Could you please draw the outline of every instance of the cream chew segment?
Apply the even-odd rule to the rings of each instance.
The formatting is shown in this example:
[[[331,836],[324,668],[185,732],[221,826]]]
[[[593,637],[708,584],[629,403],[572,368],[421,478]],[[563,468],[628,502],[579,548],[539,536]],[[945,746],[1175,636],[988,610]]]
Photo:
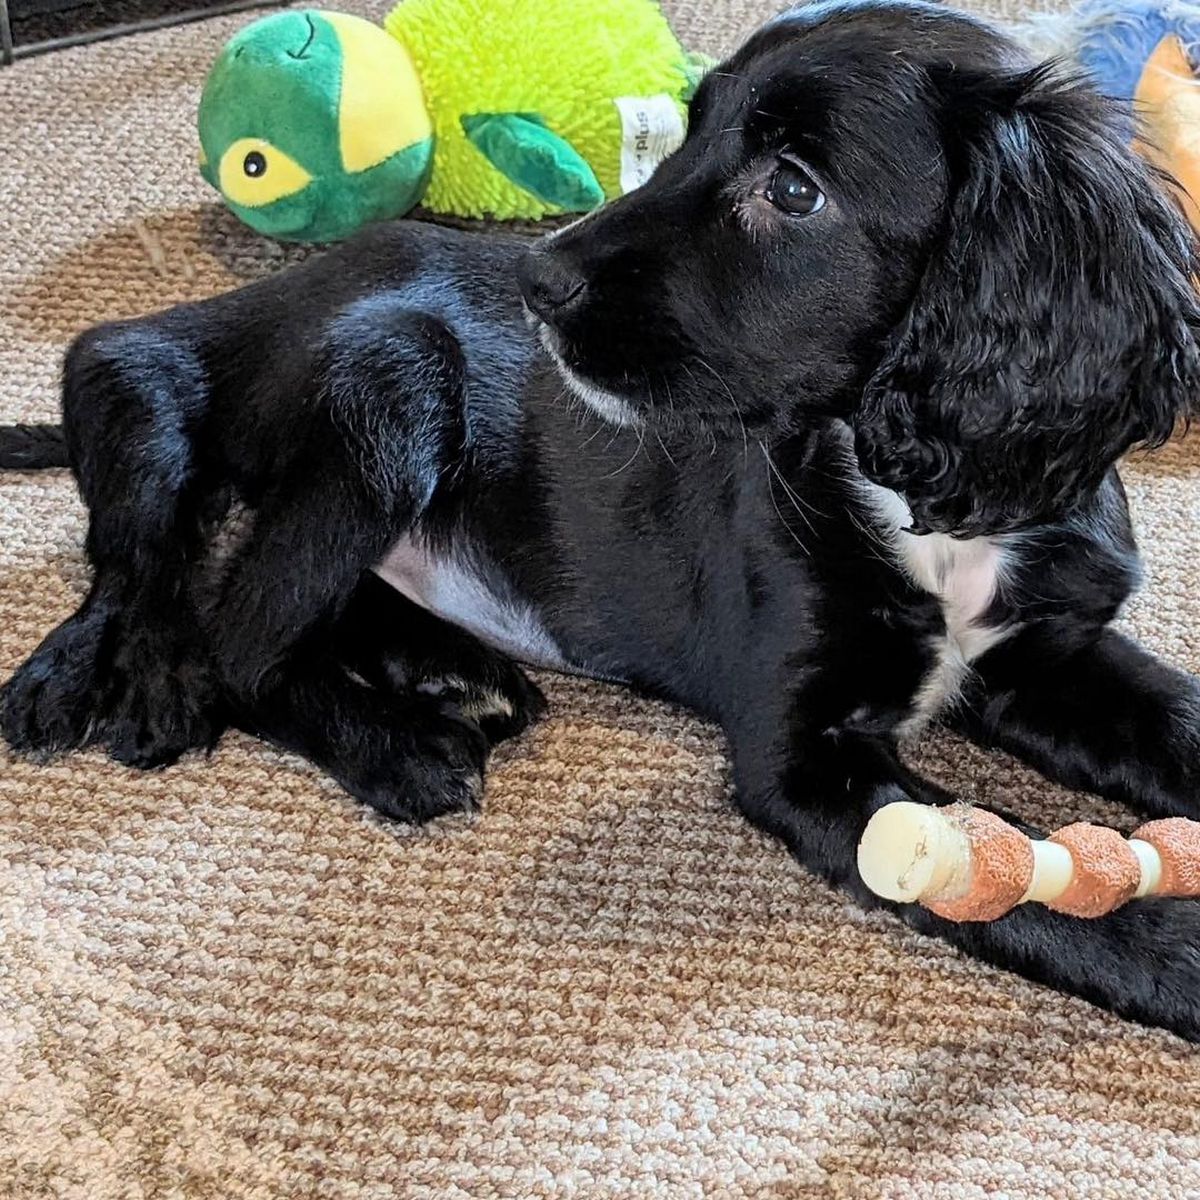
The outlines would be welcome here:
[[[858,869],[865,884],[877,895],[896,902],[919,903],[941,917],[956,921],[991,921],[1003,916],[1018,904],[1034,902],[1076,917],[1101,917],[1135,898],[1147,896],[1200,897],[1200,822],[1175,817],[1142,824],[1128,840],[1113,829],[1082,823],[1071,824],[1041,840],[1032,839],[993,813],[964,804],[941,807],[898,801],[882,808],[869,820],[858,847]]]

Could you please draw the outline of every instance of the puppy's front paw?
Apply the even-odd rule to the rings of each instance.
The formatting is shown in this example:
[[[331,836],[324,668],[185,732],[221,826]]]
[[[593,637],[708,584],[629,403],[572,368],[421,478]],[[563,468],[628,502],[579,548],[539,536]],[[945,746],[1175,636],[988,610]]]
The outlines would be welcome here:
[[[83,609],[53,630],[0,691],[0,733],[16,752],[45,756],[80,747],[92,739],[102,710],[103,696],[99,676],[99,658],[105,625],[103,616]]]

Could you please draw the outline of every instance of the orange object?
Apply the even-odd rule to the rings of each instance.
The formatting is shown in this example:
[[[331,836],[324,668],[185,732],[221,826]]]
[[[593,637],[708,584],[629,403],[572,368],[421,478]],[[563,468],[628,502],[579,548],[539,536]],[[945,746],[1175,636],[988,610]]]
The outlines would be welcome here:
[[[1175,190],[1183,209],[1195,229],[1200,230],[1200,85],[1196,79],[1179,38],[1171,34],[1161,40],[1145,63],[1134,97],[1134,105],[1148,136],[1136,146],[1146,158],[1168,174],[1178,185]]]
[[[1065,890],[1055,897],[1046,900],[1048,907],[1073,916],[1092,917],[1102,915],[1124,904],[1135,895],[1141,878],[1141,862],[1123,837],[1115,830],[1083,823],[1075,823],[1051,834],[1048,840],[1066,848],[1074,863],[1074,872]]]
[[[941,890],[959,894],[931,896],[926,906],[945,919],[959,921],[982,921],[996,919],[1019,903],[1027,889],[1034,865],[1032,849],[1028,838],[994,814],[980,809],[968,808],[959,815],[961,831],[974,852],[970,873],[955,886]]]
[[[1159,855],[1162,863],[1162,888],[1165,894],[1200,895],[1200,823],[1180,818],[1169,818],[1150,822],[1137,829],[1133,836],[1153,846]]]

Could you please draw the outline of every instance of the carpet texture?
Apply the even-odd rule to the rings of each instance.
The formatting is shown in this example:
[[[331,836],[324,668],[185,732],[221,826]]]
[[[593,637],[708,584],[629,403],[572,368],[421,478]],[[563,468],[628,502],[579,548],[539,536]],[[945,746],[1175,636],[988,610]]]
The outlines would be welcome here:
[[[1200,1197],[1200,1052],[972,962],[880,915],[864,915],[806,874],[731,811],[721,739],[688,714],[596,684],[549,678],[550,719],[496,757],[483,816],[413,832],[375,819],[298,761],[230,735],[212,759],[140,775],[86,753],[40,768],[0,755],[0,1197],[87,1200],[224,1200],[586,1196],[899,1198]],[[215,292],[279,267],[292,255],[244,230],[215,206],[194,173],[193,112],[205,66],[239,21],[222,20],[30,61],[0,73],[0,419],[52,417],[61,347],[81,325]],[[82,513],[67,477],[0,477],[0,678],[72,609],[85,585]],[[1200,461],[1196,439],[1129,465],[1127,477],[1150,568],[1127,625],[1168,659],[1200,671]],[[916,762],[969,800],[998,802],[1051,824],[1084,815],[1130,827],[1128,815],[939,734],[913,751]],[[720,52],[771,9],[761,0],[682,0],[669,8],[686,42]]]

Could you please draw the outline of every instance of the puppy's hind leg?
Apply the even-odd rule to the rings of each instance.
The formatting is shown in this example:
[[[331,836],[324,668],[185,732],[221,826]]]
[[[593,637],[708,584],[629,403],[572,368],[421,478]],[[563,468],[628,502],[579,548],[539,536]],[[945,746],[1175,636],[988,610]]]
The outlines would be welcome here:
[[[380,560],[396,538],[416,524],[438,488],[451,489],[468,448],[464,407],[466,396],[461,349],[450,331],[435,318],[408,308],[400,294],[359,300],[330,322],[314,366],[315,392],[309,419],[288,462],[261,501],[251,536],[236,557],[212,622],[212,637],[221,676],[239,726],[308,757],[360,798],[389,814],[417,820],[474,804],[488,741],[480,727],[447,698],[375,688],[338,655],[339,629],[362,614],[345,612],[364,572]]]
[[[492,746],[519,733],[546,711],[543,695],[514,662],[471,636],[412,603],[372,572],[365,573],[328,639],[298,649],[254,707],[257,732],[319,764],[349,792],[391,818],[414,822],[476,807],[482,791],[485,760]]]
[[[372,688],[314,640],[294,650],[237,720],[250,732],[305,757],[338,782],[351,795],[389,817],[418,824],[449,813],[473,811],[480,804],[489,740],[483,729],[452,700],[411,691]]]
[[[14,749],[36,753],[58,752],[91,741],[106,741],[117,759],[143,767],[168,763],[189,747],[208,745],[219,735],[215,686],[190,608],[189,571],[201,545],[196,508],[200,486],[193,439],[209,398],[204,369],[185,339],[170,333],[158,319],[100,327],[79,337],[68,353],[64,371],[63,411],[66,440],[77,481],[90,515],[86,549],[95,571],[89,595],[77,613],[52,632],[3,690],[0,700],[0,729]]]

